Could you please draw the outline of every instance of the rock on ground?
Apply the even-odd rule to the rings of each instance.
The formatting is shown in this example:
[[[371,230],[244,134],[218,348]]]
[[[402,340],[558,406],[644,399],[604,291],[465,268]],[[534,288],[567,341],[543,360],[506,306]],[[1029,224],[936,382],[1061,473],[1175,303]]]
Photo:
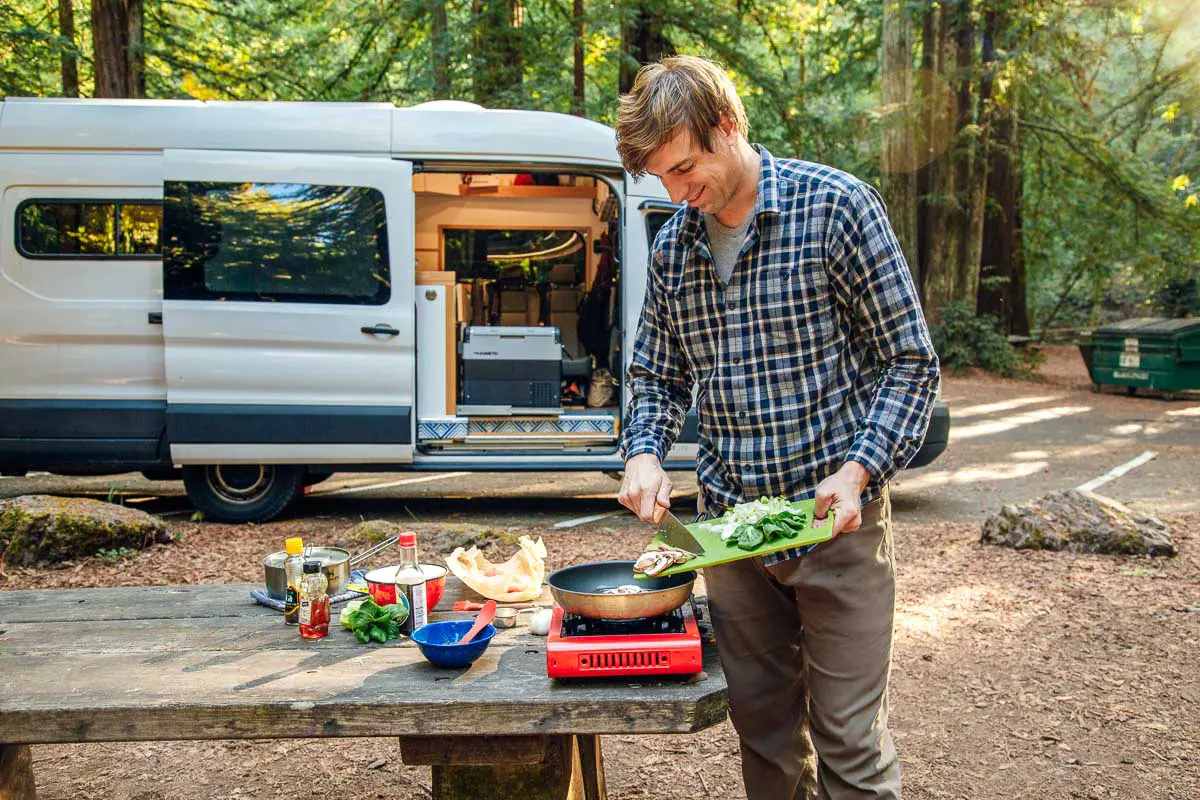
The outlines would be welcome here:
[[[1162,556],[1175,556],[1177,551],[1165,524],[1153,516],[1139,514],[1112,499],[1089,492],[1068,490],[1052,492],[1026,504],[1004,506],[999,513],[988,518],[983,525],[981,542],[1023,549],[1064,550],[1089,553]]]
[[[0,562],[21,567],[93,556],[100,550],[126,548],[140,549],[156,542],[171,542],[171,534],[160,520],[142,511],[91,499],[54,497],[43,495],[28,495],[0,501]]]
[[[477,526],[446,524],[432,531],[424,531],[417,536],[418,553],[423,555],[432,554],[446,556],[458,547],[466,549],[475,546],[485,553],[494,552],[497,547],[504,550],[516,550],[517,535],[491,529],[481,529]],[[380,519],[364,521],[347,530],[338,538],[337,545],[344,547],[355,541],[378,543],[390,536],[415,529],[413,525]]]

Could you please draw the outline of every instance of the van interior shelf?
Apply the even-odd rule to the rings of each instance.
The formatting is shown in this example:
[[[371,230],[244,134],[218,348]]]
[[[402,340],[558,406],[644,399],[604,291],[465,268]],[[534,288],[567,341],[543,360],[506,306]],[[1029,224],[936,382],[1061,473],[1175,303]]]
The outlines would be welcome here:
[[[594,199],[596,195],[596,186],[553,186],[519,185],[479,186],[467,184],[461,184],[458,188],[458,195],[521,198],[563,198]]]
[[[562,415],[562,407],[518,407],[499,405],[472,405],[458,404],[458,415],[465,416],[502,417],[523,416],[551,417]]]

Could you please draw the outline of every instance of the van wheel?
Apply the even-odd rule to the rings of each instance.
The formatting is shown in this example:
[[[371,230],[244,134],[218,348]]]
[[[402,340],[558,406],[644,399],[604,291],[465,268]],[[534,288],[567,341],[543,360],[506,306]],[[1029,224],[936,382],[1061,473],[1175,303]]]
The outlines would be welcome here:
[[[275,518],[301,494],[305,472],[304,466],[284,465],[207,465],[183,467],[183,478],[189,499],[210,520],[230,523],[263,522]]]

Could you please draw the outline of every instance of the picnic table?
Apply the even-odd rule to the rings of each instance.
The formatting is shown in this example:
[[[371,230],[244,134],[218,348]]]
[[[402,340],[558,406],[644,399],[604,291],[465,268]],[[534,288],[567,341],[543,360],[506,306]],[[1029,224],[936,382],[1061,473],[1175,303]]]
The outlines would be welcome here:
[[[704,645],[704,674],[694,677],[554,681],[545,674],[545,638],[531,634],[525,625],[500,630],[484,655],[467,670],[440,670],[427,663],[411,641],[403,639],[382,645],[360,645],[340,626],[323,640],[306,641],[274,611],[251,602],[248,585],[191,585],[181,586],[0,592],[0,800],[31,800],[35,795],[30,744],[139,741],[398,736],[403,762],[432,766],[433,796],[439,799],[501,797],[596,800],[606,795],[599,734],[694,733],[726,719],[726,686],[712,642]],[[446,611],[456,599],[479,599],[451,575],[433,620],[473,616]]]

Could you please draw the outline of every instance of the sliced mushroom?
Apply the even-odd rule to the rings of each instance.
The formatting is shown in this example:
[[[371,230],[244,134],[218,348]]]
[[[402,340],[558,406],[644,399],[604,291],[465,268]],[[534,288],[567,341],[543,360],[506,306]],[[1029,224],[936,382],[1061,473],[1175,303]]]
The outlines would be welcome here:
[[[651,551],[643,554],[636,560],[633,568],[634,572],[640,573],[644,573],[647,568],[653,566],[657,559],[657,552]]]
[[[655,560],[653,564],[644,570],[644,574],[651,576],[655,576],[674,564],[674,559],[671,554],[664,552],[655,553]]]
[[[634,562],[634,572],[653,576],[660,573],[672,565],[684,563],[697,556],[689,551],[661,544],[654,544]]]

